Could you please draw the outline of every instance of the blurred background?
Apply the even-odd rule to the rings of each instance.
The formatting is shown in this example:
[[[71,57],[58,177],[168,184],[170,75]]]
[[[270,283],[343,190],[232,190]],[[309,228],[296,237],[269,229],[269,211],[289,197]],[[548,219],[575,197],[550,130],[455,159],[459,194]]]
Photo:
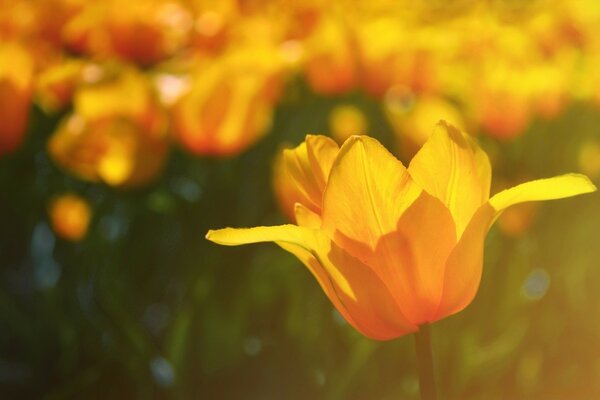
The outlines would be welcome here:
[[[600,184],[600,3],[594,0],[377,1],[189,0],[0,0],[0,399],[40,399],[418,399],[418,385],[412,336],[381,343],[362,338],[335,312],[308,271],[293,257],[270,244],[233,248],[220,247],[203,239],[208,228],[278,224],[286,221],[272,193],[272,164],[280,149],[300,143],[307,133],[328,134],[340,143],[350,135],[367,133],[378,138],[406,164],[442,118],[475,135],[493,160],[495,192],[519,182],[569,172],[583,172]],[[600,200],[595,194],[562,201],[518,206],[506,212],[487,237],[484,275],[476,300],[466,310],[433,326],[433,341],[440,391],[448,399],[600,399],[600,290]]]

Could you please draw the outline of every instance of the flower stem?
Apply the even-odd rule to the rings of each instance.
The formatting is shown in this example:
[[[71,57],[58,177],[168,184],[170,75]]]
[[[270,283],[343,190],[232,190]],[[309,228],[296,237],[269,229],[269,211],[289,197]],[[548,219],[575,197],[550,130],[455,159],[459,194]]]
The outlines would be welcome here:
[[[419,327],[419,331],[415,333],[415,341],[420,388],[421,396],[422,400],[436,400],[437,396],[433,366],[433,362],[431,345],[430,326],[429,324],[424,324]]]

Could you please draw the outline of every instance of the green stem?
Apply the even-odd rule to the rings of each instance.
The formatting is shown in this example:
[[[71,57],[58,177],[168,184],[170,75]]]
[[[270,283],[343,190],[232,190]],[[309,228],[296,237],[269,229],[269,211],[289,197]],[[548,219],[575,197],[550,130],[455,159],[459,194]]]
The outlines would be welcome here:
[[[419,327],[419,331],[415,333],[415,342],[417,358],[417,362],[420,386],[421,396],[422,400],[436,400],[437,396],[433,366],[433,362],[431,345],[430,326],[429,324],[424,324]]]

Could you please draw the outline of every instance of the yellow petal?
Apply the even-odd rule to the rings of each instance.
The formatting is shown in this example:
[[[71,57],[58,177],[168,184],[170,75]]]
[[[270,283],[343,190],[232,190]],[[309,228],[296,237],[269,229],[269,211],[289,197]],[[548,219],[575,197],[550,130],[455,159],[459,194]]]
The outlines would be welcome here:
[[[274,176],[274,186],[280,205],[289,218],[293,220],[295,215],[294,208],[296,203],[300,203],[319,215],[321,211],[323,193],[331,167],[339,149],[338,145],[331,139],[325,136],[317,135],[308,135],[303,143],[293,149],[285,149],[275,163]]]
[[[442,294],[444,270],[446,261],[456,243],[455,225],[450,213],[441,201],[423,191],[418,198],[404,213],[398,222],[396,231],[382,236],[375,250],[366,262],[389,288],[403,313],[411,323],[418,325],[428,322],[432,322]]]
[[[392,155],[375,139],[365,136],[353,136],[344,143],[332,168],[324,195],[322,217],[324,230],[339,244],[345,248],[355,242],[362,243],[367,250],[374,250],[382,236],[396,230],[396,225],[401,215],[419,195],[420,189],[412,183],[409,175],[401,162]],[[354,256],[364,259],[364,255],[353,253]]]
[[[306,239],[308,230],[291,224],[276,226],[265,226],[250,228],[225,228],[217,230],[209,230],[205,238],[220,245],[233,246],[255,243],[266,242],[287,242],[291,244],[297,245],[309,250],[308,240]]]
[[[458,243],[450,255],[446,264],[443,293],[439,308],[434,319],[440,319],[460,311],[466,307],[473,299],[479,286],[483,263],[483,252],[485,236],[494,219],[503,210],[512,205],[529,201],[557,199],[595,191],[595,187],[586,176],[576,174],[569,174],[551,178],[537,180],[525,183],[503,191],[497,194],[479,208],[468,225]]]
[[[339,146],[334,140],[326,136],[320,135],[307,135],[305,141],[307,148],[308,158],[314,175],[322,195],[325,189],[330,171],[337,155],[339,151]]]
[[[270,227],[261,227],[246,229],[235,229],[229,228],[209,232],[206,238],[219,244],[232,245],[269,241],[273,241],[299,258],[313,274],[333,304],[349,323],[366,336],[380,340],[385,340],[397,337],[417,330],[417,327],[408,322],[399,309],[393,297],[380,279],[371,269],[339,247],[320,232],[292,225]]]
[[[596,187],[585,175],[577,174],[567,174],[550,178],[535,180],[518,185],[495,194],[489,201],[492,207],[499,212],[512,205],[525,202],[558,199],[575,196],[581,194],[588,193],[596,191]]]
[[[308,208],[300,203],[295,203],[295,215],[297,223],[300,226],[315,229],[319,229],[321,225],[321,219],[319,215],[312,211]]]
[[[446,262],[445,269],[442,295],[438,310],[433,317],[433,321],[440,319],[458,312],[465,308],[473,299],[478,289],[482,273],[483,263],[484,240],[495,214],[489,203],[485,203],[477,211],[469,223],[459,241],[452,251]]]
[[[437,126],[433,134],[411,161],[408,170],[415,182],[428,192],[442,201],[449,209],[456,223],[457,236],[459,237],[475,212],[482,204],[488,200],[491,180],[491,168],[488,157],[471,138],[446,122],[442,120]]]

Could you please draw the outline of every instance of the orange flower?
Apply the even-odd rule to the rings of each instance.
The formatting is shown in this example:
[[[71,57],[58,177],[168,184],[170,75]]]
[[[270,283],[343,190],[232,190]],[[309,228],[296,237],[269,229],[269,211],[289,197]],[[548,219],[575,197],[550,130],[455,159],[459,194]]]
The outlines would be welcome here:
[[[83,198],[77,195],[71,194],[67,194],[59,197],[52,201],[49,209],[49,213],[52,226],[57,235],[65,239],[72,241],[78,241],[82,239],[87,232],[89,223],[91,218],[91,211],[89,203]]]
[[[192,24],[190,12],[178,1],[170,0],[155,1],[139,0],[134,2],[123,2],[119,1],[112,3],[105,22],[111,49],[120,57],[144,65],[153,64],[173,54],[186,44]]]
[[[144,77],[134,70],[125,70],[114,79],[81,88],[74,97],[74,113],[65,119],[50,139],[48,145],[49,153],[59,165],[80,178],[91,181],[102,181],[113,186],[134,186],[146,183],[155,177],[160,171],[166,158],[168,147],[166,132],[166,117]]]
[[[20,146],[26,131],[32,88],[33,60],[26,50],[17,43],[0,43],[0,122],[0,156],[13,151]]]
[[[366,136],[354,136],[347,140],[337,153],[327,138],[315,136],[296,149],[297,157],[288,157],[289,163],[282,168],[302,170],[303,174],[288,174],[298,190],[287,198],[288,203],[295,200],[295,225],[238,229],[229,228],[208,232],[207,239],[220,244],[229,245],[273,241],[299,258],[314,275],[333,304],[349,323],[366,336],[381,340],[391,339],[418,330],[420,325],[433,322],[460,311],[471,302],[477,291],[482,271],[484,238],[492,222],[507,207],[522,202],[562,198],[597,190],[585,176],[573,174],[527,182],[489,197],[491,169],[487,156],[469,137],[443,121],[406,168],[376,140]],[[322,166],[313,149],[329,148]],[[328,176],[324,185],[319,179]]]
[[[340,21],[324,18],[306,41],[305,75],[310,87],[317,93],[329,95],[348,92],[355,86],[357,78],[357,71],[355,57],[350,35],[350,31],[346,29]]]
[[[175,135],[185,148],[200,155],[230,156],[240,153],[259,139],[271,125],[272,110],[280,88],[280,60],[271,48],[247,48],[230,54],[209,64],[199,67],[190,91],[179,100],[173,108],[173,129]]]

